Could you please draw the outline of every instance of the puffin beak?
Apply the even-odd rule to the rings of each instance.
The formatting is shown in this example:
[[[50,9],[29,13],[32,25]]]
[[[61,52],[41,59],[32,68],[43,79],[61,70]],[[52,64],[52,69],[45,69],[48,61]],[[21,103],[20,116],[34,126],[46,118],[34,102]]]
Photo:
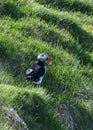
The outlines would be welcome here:
[[[51,57],[48,56],[47,61],[50,62],[52,60]]]

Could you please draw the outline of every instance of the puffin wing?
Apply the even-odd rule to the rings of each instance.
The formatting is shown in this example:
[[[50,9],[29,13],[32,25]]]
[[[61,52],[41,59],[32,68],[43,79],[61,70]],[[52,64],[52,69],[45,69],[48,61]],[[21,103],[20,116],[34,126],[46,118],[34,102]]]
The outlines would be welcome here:
[[[45,70],[44,69],[43,70],[41,66],[37,65],[36,65],[32,67],[27,69],[26,74],[28,80],[32,80],[31,79],[35,81],[39,80],[40,77],[44,75]]]
[[[27,80],[31,80],[32,76],[33,70],[32,68],[28,68],[26,71],[26,76]]]
[[[33,71],[33,69],[29,68],[26,70],[26,75],[28,75],[32,73]]]

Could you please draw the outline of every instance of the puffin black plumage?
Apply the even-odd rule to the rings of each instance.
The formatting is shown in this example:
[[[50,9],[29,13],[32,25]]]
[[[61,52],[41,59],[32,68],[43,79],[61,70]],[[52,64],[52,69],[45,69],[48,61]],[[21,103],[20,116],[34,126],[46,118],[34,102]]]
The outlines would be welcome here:
[[[39,84],[38,85],[42,83],[42,80],[46,72],[46,68],[45,63],[46,59],[47,61],[51,61],[51,58],[45,53],[40,53],[37,57],[37,58],[31,67],[26,70],[26,76],[27,80],[31,81],[35,84]]]

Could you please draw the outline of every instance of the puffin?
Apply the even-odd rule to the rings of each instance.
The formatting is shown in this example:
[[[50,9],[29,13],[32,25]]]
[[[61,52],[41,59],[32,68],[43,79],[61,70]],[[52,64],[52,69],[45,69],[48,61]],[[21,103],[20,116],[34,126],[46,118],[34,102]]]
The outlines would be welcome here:
[[[47,55],[49,54],[45,53],[40,53],[37,57],[32,66],[27,69],[26,72],[26,78],[28,81],[32,81],[34,84],[39,85],[41,84],[44,77],[46,73],[46,69],[45,62],[46,61],[50,62],[51,61],[51,57]]]

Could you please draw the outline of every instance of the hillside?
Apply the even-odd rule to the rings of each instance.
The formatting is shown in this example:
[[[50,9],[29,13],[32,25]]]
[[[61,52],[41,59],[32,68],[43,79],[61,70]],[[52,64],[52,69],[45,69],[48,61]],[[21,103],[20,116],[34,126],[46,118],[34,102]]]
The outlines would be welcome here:
[[[0,0],[0,130],[93,130],[93,1],[91,0],[87,1],[87,0],[37,0]],[[26,70],[33,62],[37,55],[42,52],[45,52],[51,56],[52,60],[47,66],[47,72],[44,78],[42,85],[38,86],[26,81],[25,74]],[[15,121],[13,114],[7,114],[8,110],[14,110],[15,115],[20,117],[25,123],[19,123]],[[21,128],[26,127],[28,128]]]

